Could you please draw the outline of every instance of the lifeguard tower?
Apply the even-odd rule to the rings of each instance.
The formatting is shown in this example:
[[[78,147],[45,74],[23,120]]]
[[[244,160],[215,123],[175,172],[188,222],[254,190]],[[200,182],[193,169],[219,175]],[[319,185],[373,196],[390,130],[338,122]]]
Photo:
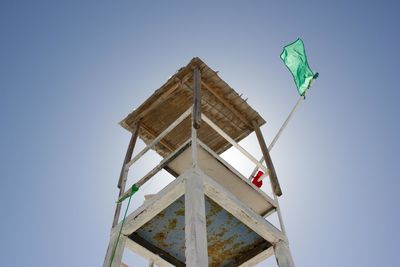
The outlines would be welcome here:
[[[159,89],[121,122],[122,126],[132,133],[118,183],[119,200],[131,194],[132,190],[126,188],[128,173],[131,166],[149,150],[154,150],[163,157],[162,161],[142,178],[137,180],[133,186],[135,190],[150,180],[163,168],[176,178],[156,194],[144,201],[142,205],[126,217],[120,234],[122,221],[119,221],[121,204],[117,204],[108,248],[103,267],[115,267],[126,266],[121,262],[124,249],[127,248],[147,259],[151,266],[183,266],[196,267],[219,266],[253,266],[272,256],[276,257],[279,267],[294,267],[280,212],[278,198],[282,193],[269,153],[260,129],[266,121],[206,64],[198,58],[193,58],[188,65],[180,69]],[[272,197],[261,190],[219,155],[232,146],[238,150],[268,176],[272,186]],[[266,165],[262,164],[237,142],[255,131]],[[137,137],[141,138],[146,144],[145,148],[132,157]],[[268,216],[276,211],[278,215],[280,227],[276,227],[268,221]]]

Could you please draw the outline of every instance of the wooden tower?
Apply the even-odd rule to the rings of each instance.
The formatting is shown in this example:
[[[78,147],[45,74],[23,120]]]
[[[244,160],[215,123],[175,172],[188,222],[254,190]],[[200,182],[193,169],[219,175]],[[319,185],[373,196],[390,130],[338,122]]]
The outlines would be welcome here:
[[[265,120],[254,110],[226,83],[217,74],[198,58],[193,58],[188,65],[178,70],[163,86],[121,122],[122,126],[132,133],[118,183],[119,199],[130,194],[131,190],[126,188],[128,171],[136,161],[152,148],[164,159],[142,178],[133,182],[139,188],[163,168],[176,178],[156,194],[145,200],[141,206],[126,217],[120,234],[121,225],[120,216],[121,204],[117,204],[108,248],[103,267],[127,266],[121,262],[124,249],[127,248],[149,260],[151,266],[186,266],[195,267],[218,266],[253,266],[271,256],[275,256],[280,267],[294,267],[279,208],[278,198],[282,193],[268,150],[259,127],[265,124]],[[233,146],[237,149],[260,169],[267,173],[272,186],[272,196],[266,194],[221,157],[220,154]],[[267,165],[262,164],[237,143],[254,131]],[[147,145],[144,149],[132,157],[137,137],[141,138]],[[274,211],[278,213],[280,229],[271,224],[267,219]]]

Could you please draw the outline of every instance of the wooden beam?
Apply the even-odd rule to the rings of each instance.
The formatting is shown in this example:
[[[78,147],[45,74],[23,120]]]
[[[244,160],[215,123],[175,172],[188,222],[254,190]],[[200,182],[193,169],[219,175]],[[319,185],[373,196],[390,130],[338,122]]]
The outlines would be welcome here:
[[[125,191],[126,184],[128,171],[125,167],[126,163],[128,163],[131,159],[134,149],[137,140],[140,122],[136,124],[134,132],[132,134],[127,150],[121,170],[119,180],[118,182],[119,194],[118,198],[122,197],[121,196]],[[113,227],[118,224],[121,208],[121,203],[117,203],[114,215],[112,226]]]
[[[203,117],[202,115],[204,121],[219,134],[223,137],[235,147],[244,155],[251,161],[261,169],[267,174],[268,174],[268,171],[266,167],[261,164],[261,163],[242,147],[234,140],[227,134],[218,126],[214,123],[206,116],[203,113]]]
[[[127,150],[124,160],[121,170],[118,182],[118,188],[121,188],[121,183],[122,185],[124,178],[123,180],[124,172],[125,168],[124,168],[126,163],[127,163],[131,160],[135,145],[137,140],[139,128],[139,124],[140,123],[136,124],[134,131],[131,136],[131,137]]]
[[[217,92],[218,90],[208,85],[205,81],[201,81],[201,85],[203,86],[209,91],[221,102],[237,117],[245,124],[249,127],[251,128],[252,127],[247,118],[244,116],[238,111],[235,108],[227,99],[222,96]]]
[[[159,267],[173,267],[175,266],[171,264],[158,255],[153,253],[153,252],[138,244],[129,238],[127,238],[126,245],[126,247],[132,251],[133,252],[150,261],[157,265]]]
[[[260,244],[259,244],[255,247],[249,250],[248,250],[240,256],[235,259],[236,263],[236,264],[240,264],[240,265],[246,262],[247,262],[261,253],[269,248],[273,248],[271,244],[265,241]],[[253,264],[252,266],[254,266]]]
[[[230,213],[243,223],[270,243],[274,244],[280,240],[287,240],[286,236],[278,229],[259,215],[246,205],[242,202],[233,194],[227,190],[211,178],[204,173],[203,173],[205,194],[227,211]]]
[[[200,71],[196,66],[193,70],[193,126],[196,130],[200,128],[201,118],[201,75]]]
[[[192,107],[191,107],[185,111],[179,118],[170,125],[158,136],[148,145],[141,151],[131,160],[127,163],[126,164],[125,166],[129,167],[141,157],[149,150],[152,148],[162,139],[173,129],[185,119],[192,111]]]
[[[124,226],[121,233],[127,236],[131,234],[167,207],[184,194],[184,178],[188,174],[184,173],[165,187],[153,197],[143,203],[141,206],[126,217]],[[118,233],[121,227],[122,222],[112,228],[112,232]]]
[[[283,241],[278,241],[274,246],[274,250],[277,263],[279,267],[295,267],[295,266],[289,247],[287,242]]]
[[[276,174],[274,166],[267,147],[261,131],[257,123],[253,121],[253,125],[259,144],[264,158],[269,171],[269,175],[270,177],[271,183],[273,186],[274,193],[278,196],[282,196],[282,191]]]
[[[263,191],[257,187],[248,179],[247,179],[238,171],[221,157],[210,148],[202,142],[203,141],[198,140],[199,145],[205,150],[222,164],[233,173],[241,179],[255,190],[259,192],[273,207],[274,208],[269,211],[266,213],[273,212],[274,212],[276,207],[277,207],[277,203],[269,196]]]
[[[156,174],[162,169],[165,167],[172,161],[177,157],[188,147],[189,147],[191,141],[189,138],[186,142],[175,151],[165,158],[155,167],[150,171],[142,178],[137,182],[134,184],[138,187],[140,187],[148,181]],[[124,199],[131,194],[131,190],[129,188],[123,195],[118,198],[120,199]]]
[[[239,266],[240,267],[252,267],[257,265],[257,264],[262,262],[275,254],[274,253],[273,247],[270,247],[247,261]]]
[[[156,138],[157,136],[154,132],[145,125],[142,122],[141,127],[141,129],[145,131],[148,135],[150,135],[152,139]],[[165,140],[161,139],[163,140],[160,140],[160,144],[161,144],[170,151],[170,152],[175,150],[175,147],[169,143]]]
[[[204,189],[203,178],[197,170],[193,169],[188,175],[185,181],[185,250],[186,264],[187,266],[208,267],[208,252],[206,222]]]
[[[122,235],[120,236],[118,241],[118,233],[112,233],[108,247],[105,259],[103,265],[103,267],[120,267],[122,262],[122,258],[126,242],[126,236]],[[115,247],[115,243],[118,242],[116,249]],[[112,261],[111,265],[110,266],[111,259]],[[114,247],[115,249],[115,254],[114,251]],[[114,258],[113,256],[114,253]]]
[[[187,266],[182,262],[177,259],[165,251],[155,246],[147,241],[141,237],[136,233],[133,233],[128,237],[132,240],[143,247],[155,254],[161,257],[161,258],[177,267],[182,267]]]

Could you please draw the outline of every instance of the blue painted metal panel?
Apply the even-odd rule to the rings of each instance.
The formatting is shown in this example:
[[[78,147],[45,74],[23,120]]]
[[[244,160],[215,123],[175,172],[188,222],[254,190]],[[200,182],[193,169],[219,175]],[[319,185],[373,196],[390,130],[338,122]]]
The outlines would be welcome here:
[[[207,233],[209,261],[209,266],[236,266],[248,258],[253,256],[271,245],[257,234],[213,201],[206,196],[206,211]],[[180,261],[185,262],[184,201],[184,195],[168,207],[139,229],[136,232],[139,236],[151,244],[166,252]]]

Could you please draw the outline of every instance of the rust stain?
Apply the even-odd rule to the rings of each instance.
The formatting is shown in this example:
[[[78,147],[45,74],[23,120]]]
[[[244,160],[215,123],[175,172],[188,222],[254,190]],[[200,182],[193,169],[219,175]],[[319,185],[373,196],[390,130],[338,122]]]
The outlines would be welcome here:
[[[175,210],[175,215],[178,216],[184,216],[184,209],[180,209],[176,211]]]
[[[172,230],[176,228],[177,224],[177,221],[175,217],[174,219],[170,219],[168,222],[168,230]]]
[[[154,238],[158,243],[161,248],[168,248],[172,245],[166,243],[165,240],[166,242],[166,234],[163,232],[159,232],[154,235]]]

